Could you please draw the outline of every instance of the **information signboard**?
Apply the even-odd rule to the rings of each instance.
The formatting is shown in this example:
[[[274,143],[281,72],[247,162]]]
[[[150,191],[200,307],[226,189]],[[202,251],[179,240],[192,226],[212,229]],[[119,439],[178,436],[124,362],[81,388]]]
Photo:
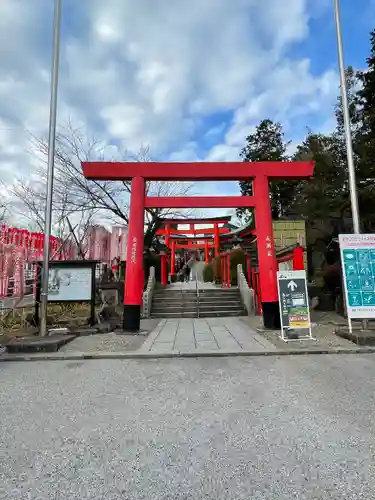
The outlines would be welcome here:
[[[309,329],[309,334],[296,340],[303,338],[312,338],[309,305],[306,275],[305,271],[297,270],[299,271],[278,271],[277,276],[278,284],[280,311],[282,340],[292,340],[285,337],[285,330]]]
[[[342,267],[344,284],[344,289],[347,307],[348,319],[368,319],[375,318],[375,234],[341,234],[339,237],[340,250]]]
[[[95,312],[96,284],[96,279],[95,272],[98,261],[90,260],[78,260],[76,261],[49,261],[49,268],[48,295],[48,302],[62,303],[67,302],[73,303],[76,302],[90,302],[90,323],[94,325],[96,321]],[[38,267],[36,292],[35,311],[36,320],[39,322],[39,305],[41,297],[41,281],[43,262],[37,262]]]
[[[92,296],[92,279],[93,267],[67,267],[63,268],[53,267],[49,269],[48,294],[48,301],[64,302],[67,301],[90,301]]]

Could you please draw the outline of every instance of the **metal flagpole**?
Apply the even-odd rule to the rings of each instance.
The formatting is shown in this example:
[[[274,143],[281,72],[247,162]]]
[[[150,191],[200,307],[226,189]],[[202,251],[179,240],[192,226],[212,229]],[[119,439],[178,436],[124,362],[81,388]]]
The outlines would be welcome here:
[[[350,122],[350,118],[346,84],[342,37],[339,0],[334,0],[334,6],[337,40],[337,45],[340,79],[341,95],[344,123],[346,142],[348,168],[349,184],[353,224],[354,234],[360,234],[360,222],[356,181],[352,142]]]
[[[339,0],[334,0],[334,8],[337,40],[338,60],[339,64],[340,80],[341,94],[345,132],[348,168],[349,186],[352,212],[353,228],[355,234],[360,234],[360,221],[357,190],[355,169],[352,142],[350,122],[350,118],[345,72],[342,35],[340,13],[340,7]],[[368,322],[365,318],[362,323],[363,329],[368,329]],[[352,331],[351,318],[348,316],[349,331]]]
[[[45,336],[47,332],[47,314],[48,292],[49,270],[50,238],[51,233],[52,215],[53,182],[54,174],[55,145],[56,129],[57,103],[59,67],[60,38],[61,16],[61,0],[55,0],[53,35],[53,54],[51,80],[50,115],[49,124],[48,151],[47,184],[44,237],[44,243],[41,296],[40,323],[40,335]]]

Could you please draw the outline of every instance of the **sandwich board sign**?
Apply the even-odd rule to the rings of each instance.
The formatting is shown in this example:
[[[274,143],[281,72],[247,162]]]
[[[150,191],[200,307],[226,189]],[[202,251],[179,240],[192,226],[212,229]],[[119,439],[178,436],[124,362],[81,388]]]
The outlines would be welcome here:
[[[375,234],[340,234],[339,240],[344,289],[350,331],[351,329],[351,319],[368,319],[375,318]]]
[[[309,303],[307,287],[306,272],[302,270],[296,271],[278,271],[277,275],[279,298],[281,325],[281,337],[283,341],[310,339],[314,340],[312,336]],[[290,339],[285,336],[285,331],[303,329],[308,330],[308,335],[300,336],[296,339]]]

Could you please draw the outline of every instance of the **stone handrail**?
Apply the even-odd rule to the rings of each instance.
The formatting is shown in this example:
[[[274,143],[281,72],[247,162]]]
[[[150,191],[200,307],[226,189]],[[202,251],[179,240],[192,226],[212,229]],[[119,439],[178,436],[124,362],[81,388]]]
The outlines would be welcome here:
[[[147,318],[150,317],[151,311],[152,302],[153,294],[155,283],[155,269],[154,267],[150,267],[149,272],[149,276],[146,289],[143,293],[142,316],[143,318]]]
[[[237,264],[237,285],[240,291],[242,301],[245,307],[248,314],[249,315],[253,314],[254,310],[253,309],[253,301],[254,291],[250,288],[248,284],[245,276],[243,270],[242,264]]]

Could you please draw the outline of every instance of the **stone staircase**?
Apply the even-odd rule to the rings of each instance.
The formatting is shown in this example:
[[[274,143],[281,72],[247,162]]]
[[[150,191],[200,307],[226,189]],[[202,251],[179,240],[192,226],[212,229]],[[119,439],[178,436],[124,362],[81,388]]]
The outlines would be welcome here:
[[[152,305],[151,316],[157,318],[194,318],[240,316],[248,315],[242,303],[240,293],[237,288],[225,289],[217,288],[199,290],[199,299],[196,290],[175,290],[167,287],[163,289],[155,290]]]

